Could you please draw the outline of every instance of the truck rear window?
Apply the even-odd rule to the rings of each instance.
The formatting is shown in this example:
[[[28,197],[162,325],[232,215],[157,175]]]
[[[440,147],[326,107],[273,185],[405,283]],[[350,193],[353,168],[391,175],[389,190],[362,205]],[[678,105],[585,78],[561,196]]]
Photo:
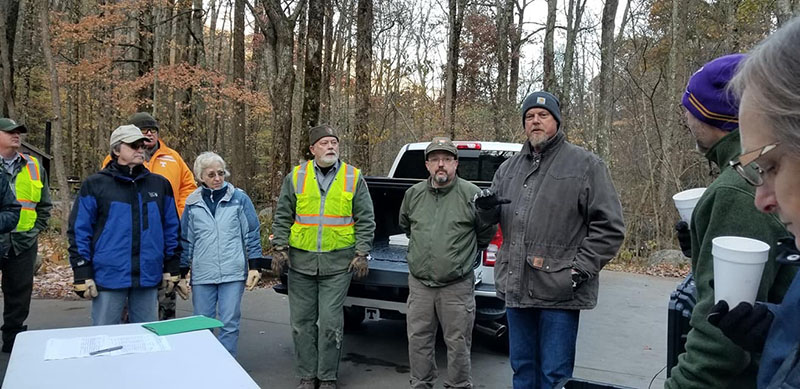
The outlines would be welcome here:
[[[516,153],[512,151],[486,150],[465,150],[459,150],[459,162],[457,172],[458,176],[469,181],[492,181],[495,172],[504,161]],[[394,178],[427,179],[429,174],[424,164],[424,150],[407,150],[401,158],[395,171]]]

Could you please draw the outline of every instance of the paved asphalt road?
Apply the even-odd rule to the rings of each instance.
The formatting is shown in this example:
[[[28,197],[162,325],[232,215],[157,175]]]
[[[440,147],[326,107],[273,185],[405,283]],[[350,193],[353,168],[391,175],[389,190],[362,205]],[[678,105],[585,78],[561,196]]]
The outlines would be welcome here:
[[[653,378],[652,388],[662,388],[665,374],[662,370],[666,362],[666,326],[668,298],[679,280],[605,271],[601,275],[600,297],[597,309],[581,313],[577,351],[575,376],[595,381],[646,389]],[[294,388],[297,382],[293,372],[293,349],[289,324],[288,303],[286,297],[266,288],[244,293],[238,361],[262,388]],[[340,371],[340,388],[403,388],[408,386],[408,364],[405,325],[402,321],[383,320],[368,322],[346,335]],[[28,324],[30,330],[90,325],[90,304],[82,301],[34,300]],[[476,388],[511,388],[511,370],[507,356],[492,350],[488,339],[476,334],[472,352],[473,382]],[[439,370],[446,366],[444,346],[440,343],[436,350]],[[191,304],[178,299],[179,316],[191,315]],[[9,355],[0,353],[0,372],[5,373]]]

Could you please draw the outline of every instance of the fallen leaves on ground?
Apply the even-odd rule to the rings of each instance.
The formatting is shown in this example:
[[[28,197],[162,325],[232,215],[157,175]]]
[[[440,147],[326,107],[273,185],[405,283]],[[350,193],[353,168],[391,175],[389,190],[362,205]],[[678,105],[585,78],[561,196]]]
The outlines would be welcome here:
[[[57,234],[47,233],[41,235],[39,239],[39,254],[42,259],[42,265],[34,279],[33,298],[76,300],[80,298],[73,293],[72,283],[73,279],[73,274],[68,262],[67,249],[67,243]],[[672,264],[666,262],[648,266],[636,261],[611,261],[604,269],[616,271],[644,274],[661,277],[674,277],[681,278],[686,276],[690,270],[690,266],[686,264]],[[270,288],[278,283],[278,278],[272,276],[270,272],[265,272],[256,288]]]

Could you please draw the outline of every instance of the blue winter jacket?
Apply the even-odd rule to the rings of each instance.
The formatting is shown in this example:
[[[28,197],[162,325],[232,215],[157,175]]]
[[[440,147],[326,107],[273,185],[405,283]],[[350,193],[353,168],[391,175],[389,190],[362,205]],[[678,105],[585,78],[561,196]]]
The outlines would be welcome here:
[[[758,374],[758,388],[767,388],[769,383],[774,379],[778,370],[786,360],[796,358],[794,354],[800,341],[800,332],[797,327],[800,322],[800,274],[798,272],[780,304],[766,304],[774,316],[762,354]],[[797,372],[794,377],[797,381]]]
[[[181,268],[191,268],[191,284],[215,284],[245,280],[248,268],[248,259],[257,259],[262,257],[262,249],[260,239],[260,226],[255,209],[251,200],[243,190],[237,189],[230,183],[225,183],[227,190],[217,205],[213,215],[202,197],[203,191],[211,191],[206,187],[200,187],[188,196],[181,220],[182,227],[181,242],[183,249],[181,260]]]
[[[78,197],[74,203],[70,215],[68,232],[70,261],[76,282],[92,278],[100,289],[117,289],[133,287],[157,287],[161,282],[163,272],[178,274],[180,251],[178,244],[180,226],[170,183],[160,175],[152,174],[141,165],[132,169],[111,162],[101,171],[92,175],[82,183]]]

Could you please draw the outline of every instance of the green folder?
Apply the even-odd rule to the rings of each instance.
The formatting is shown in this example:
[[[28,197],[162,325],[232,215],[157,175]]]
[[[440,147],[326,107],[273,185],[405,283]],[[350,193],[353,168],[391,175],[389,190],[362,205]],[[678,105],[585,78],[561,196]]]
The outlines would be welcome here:
[[[216,319],[198,315],[189,317],[169,320],[143,324],[142,326],[160,336],[170,335],[174,334],[221,327],[224,326],[222,322]]]

